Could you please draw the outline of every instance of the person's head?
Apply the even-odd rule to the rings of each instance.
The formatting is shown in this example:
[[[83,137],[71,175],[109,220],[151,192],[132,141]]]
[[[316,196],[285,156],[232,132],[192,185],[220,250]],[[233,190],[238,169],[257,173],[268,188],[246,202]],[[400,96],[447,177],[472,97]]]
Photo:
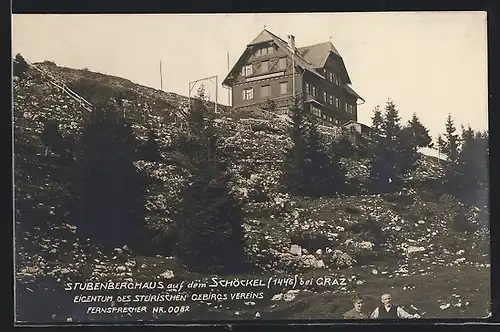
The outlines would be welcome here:
[[[389,293],[385,293],[381,295],[381,302],[385,305],[383,306],[390,307],[392,304],[392,298],[390,294]]]
[[[360,312],[362,308],[363,304],[363,300],[361,296],[358,294],[354,294],[352,298],[353,305],[356,311]]]

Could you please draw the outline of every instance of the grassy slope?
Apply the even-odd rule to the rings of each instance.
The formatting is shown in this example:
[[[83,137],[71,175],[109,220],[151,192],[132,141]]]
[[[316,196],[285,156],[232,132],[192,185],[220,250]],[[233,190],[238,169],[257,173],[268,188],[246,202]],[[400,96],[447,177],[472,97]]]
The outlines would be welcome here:
[[[472,236],[458,234],[450,231],[453,219],[447,215],[457,204],[448,200],[438,201],[419,193],[395,197],[366,196],[335,200],[306,200],[298,198],[286,198],[298,201],[299,217],[280,218],[275,216],[285,213],[270,201],[258,204],[248,201],[248,220],[254,220],[249,227],[250,240],[259,245],[255,250],[259,253],[266,252],[262,244],[285,251],[292,243],[295,235],[304,233],[303,224],[318,234],[337,232],[339,237],[331,245],[349,251],[348,239],[363,240],[363,235],[357,234],[349,227],[373,216],[383,228],[386,239],[379,256],[369,253],[365,255],[373,266],[368,265],[338,270],[302,270],[301,275],[340,273],[351,279],[346,289],[314,289],[315,293],[304,293],[292,301],[273,303],[269,297],[282,291],[277,289],[267,291],[266,301],[259,301],[253,306],[227,302],[221,308],[213,304],[179,318],[225,318],[254,317],[257,310],[263,318],[339,318],[341,313],[349,309],[348,293],[355,289],[365,295],[368,309],[375,307],[382,289],[390,289],[396,297],[396,301],[412,312],[410,305],[418,307],[418,312],[428,317],[482,317],[489,309],[489,267],[482,264],[488,261],[488,233],[477,233]],[[23,167],[27,174],[20,174],[18,193],[24,203],[38,206],[36,217],[42,219],[41,230],[18,231],[16,256],[19,296],[19,319],[26,315],[31,320],[35,311],[39,320],[83,319],[80,309],[85,305],[67,305],[71,294],[56,291],[60,283],[66,280],[108,280],[111,276],[139,280],[158,280],[159,274],[171,269],[179,280],[199,278],[177,265],[174,258],[158,257],[121,256],[116,254],[100,252],[97,246],[77,238],[70,226],[46,227],[52,222],[59,225],[65,219],[61,201],[64,193],[57,181],[62,167],[52,165],[39,155],[44,150],[36,135],[41,130],[40,123],[25,113],[40,114],[60,120],[67,135],[76,134],[85,115],[76,103],[40,78],[32,77],[26,81],[15,86],[15,122],[20,131],[18,147],[29,150],[31,169]],[[218,122],[225,135],[224,145],[240,157],[241,163],[233,165],[234,169],[246,175],[237,179],[237,187],[249,187],[248,179],[250,174],[257,174],[264,179],[265,186],[272,194],[279,167],[264,161],[280,160],[279,147],[287,142],[282,122],[244,119],[223,109],[222,119]],[[134,128],[138,136],[145,137],[146,124],[159,129],[163,145],[168,145],[170,135],[179,129],[177,125],[164,120],[164,115],[174,111],[182,101],[182,97],[135,85],[129,81],[86,71],[78,71],[45,65],[47,70],[67,82],[84,77],[106,84],[135,90],[141,96],[127,107],[127,115],[137,124]],[[167,204],[172,192],[163,190],[180,184],[175,175],[162,165],[147,165],[165,184],[156,189],[156,198],[161,195],[150,211],[153,216]],[[426,247],[427,251],[406,262],[402,255],[401,244],[413,242]],[[363,178],[363,165],[347,159],[353,177]],[[48,305],[44,300],[48,294],[55,298],[61,297],[59,309]],[[465,262],[456,263],[456,250],[465,249]],[[444,310],[439,309],[440,302],[450,302],[453,306]],[[169,103],[157,108],[156,98],[162,98]],[[433,172],[428,166],[420,176],[428,176]],[[31,218],[19,211],[18,218]],[[149,111],[150,117],[144,118],[144,109]],[[117,272],[117,267],[124,267],[126,272]],[[152,101],[153,106],[144,105],[144,101]],[[399,272],[401,268],[407,269],[407,273]],[[325,248],[311,247],[310,251]],[[424,220],[425,224],[417,224],[418,220]],[[409,286],[410,290],[402,290],[403,286]],[[94,315],[85,319],[99,319]],[[462,306],[456,306],[460,297]]]

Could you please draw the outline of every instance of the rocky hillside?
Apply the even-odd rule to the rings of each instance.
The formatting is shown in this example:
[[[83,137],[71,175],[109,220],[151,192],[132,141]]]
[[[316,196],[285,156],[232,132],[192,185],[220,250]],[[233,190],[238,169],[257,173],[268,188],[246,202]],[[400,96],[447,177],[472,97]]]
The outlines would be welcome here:
[[[442,175],[437,160],[424,157],[421,166],[410,176],[406,190],[392,195],[363,195],[333,199],[309,199],[291,196],[279,191],[280,166],[285,149],[290,143],[287,133],[288,124],[286,115],[274,115],[258,110],[242,113],[221,106],[215,122],[222,136],[222,147],[233,155],[234,190],[245,204],[247,249],[255,264],[263,270],[257,277],[264,277],[272,274],[314,276],[337,274],[348,279],[346,287],[302,287],[293,291],[282,287],[266,291],[264,301],[231,301],[221,304],[200,302],[192,311],[178,316],[170,315],[160,319],[255,318],[340,318],[341,313],[350,309],[349,294],[355,290],[366,294],[369,311],[377,305],[380,289],[389,289],[407,310],[429,317],[480,317],[489,312],[489,237],[486,212],[477,207],[465,206],[450,196],[435,194],[431,183]],[[72,297],[61,290],[61,284],[70,280],[190,280],[207,278],[188,272],[176,263],[175,258],[161,255],[139,256],[122,247],[112,252],[103,252],[98,245],[80,237],[65,209],[67,174],[66,166],[53,162],[40,140],[44,119],[57,120],[64,137],[77,137],[89,112],[81,104],[54,84],[52,79],[31,68],[24,79],[14,79],[14,100],[16,191],[16,276],[18,283],[18,319],[25,321],[111,319],[116,317],[85,314],[81,306],[66,303]],[[166,152],[172,140],[185,124],[177,115],[185,106],[188,98],[138,85],[124,79],[81,70],[58,67],[49,62],[36,65],[72,89],[110,89],[124,92],[124,115],[133,121],[134,133],[142,140],[146,140],[148,128],[158,131],[161,146]],[[156,180],[149,191],[147,225],[154,234],[153,242],[161,244],[168,232],[170,203],[183,184],[184,174],[171,165],[139,161],[135,164]],[[363,184],[368,174],[367,161],[357,158],[343,159],[351,180]],[[338,129],[321,127],[324,136],[333,138],[339,133]],[[50,306],[42,300],[48,294],[61,301]],[[128,319],[153,319],[150,314]],[[435,294],[434,298],[422,298],[423,294]]]

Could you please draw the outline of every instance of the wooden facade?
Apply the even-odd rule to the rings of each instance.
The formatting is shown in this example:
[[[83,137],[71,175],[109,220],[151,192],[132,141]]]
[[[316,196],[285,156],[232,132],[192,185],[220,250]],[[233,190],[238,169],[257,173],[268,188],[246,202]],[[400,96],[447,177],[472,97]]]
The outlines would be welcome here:
[[[294,94],[293,87],[297,97],[303,98],[307,108],[323,122],[338,125],[357,120],[357,104],[359,100],[364,101],[350,86],[351,82],[342,58],[336,49],[330,42],[298,48],[295,47],[293,38],[287,42],[265,29],[247,46],[247,47],[225,79],[223,85],[232,89],[232,106],[237,109],[252,107],[266,108],[269,100],[273,101],[277,108],[287,107],[291,105]]]

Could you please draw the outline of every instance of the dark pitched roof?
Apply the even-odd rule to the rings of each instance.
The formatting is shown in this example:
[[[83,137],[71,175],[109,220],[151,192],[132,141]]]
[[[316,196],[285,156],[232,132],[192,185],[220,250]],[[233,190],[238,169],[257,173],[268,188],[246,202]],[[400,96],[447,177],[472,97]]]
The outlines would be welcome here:
[[[297,65],[317,76],[324,78],[316,69],[323,67],[331,52],[339,56],[345,69],[345,67],[341,55],[331,42],[316,44],[299,48],[298,47],[294,57]],[[284,50],[287,55],[291,57],[293,52],[291,50],[287,42],[264,28],[247,46],[247,48],[243,53],[223,81],[222,84],[226,85],[229,78],[244,56],[251,46],[262,43],[269,42],[274,42],[279,47]],[[343,85],[345,90],[352,95],[364,101],[354,90],[347,85]],[[349,76],[346,69],[348,83],[351,83]]]
[[[275,36],[265,29],[253,40],[247,45],[249,46],[262,43],[267,42],[273,41]]]
[[[304,59],[316,68],[324,67],[326,61],[331,51],[340,57],[342,56],[340,54],[331,42],[322,43],[308,46],[301,47],[298,50]]]
[[[358,94],[348,85],[344,84],[343,87],[346,92],[360,99],[364,102],[366,101]]]
[[[284,50],[287,55],[291,57],[293,54],[288,45],[284,40],[265,29],[251,42],[247,45],[247,49],[242,54],[221,84],[227,84],[227,81],[231,74],[238,65],[248,49],[250,47],[257,44],[273,41],[277,46]],[[296,52],[294,57],[297,65],[310,72],[322,78],[324,77],[317,72],[313,66],[309,63],[297,52]]]

